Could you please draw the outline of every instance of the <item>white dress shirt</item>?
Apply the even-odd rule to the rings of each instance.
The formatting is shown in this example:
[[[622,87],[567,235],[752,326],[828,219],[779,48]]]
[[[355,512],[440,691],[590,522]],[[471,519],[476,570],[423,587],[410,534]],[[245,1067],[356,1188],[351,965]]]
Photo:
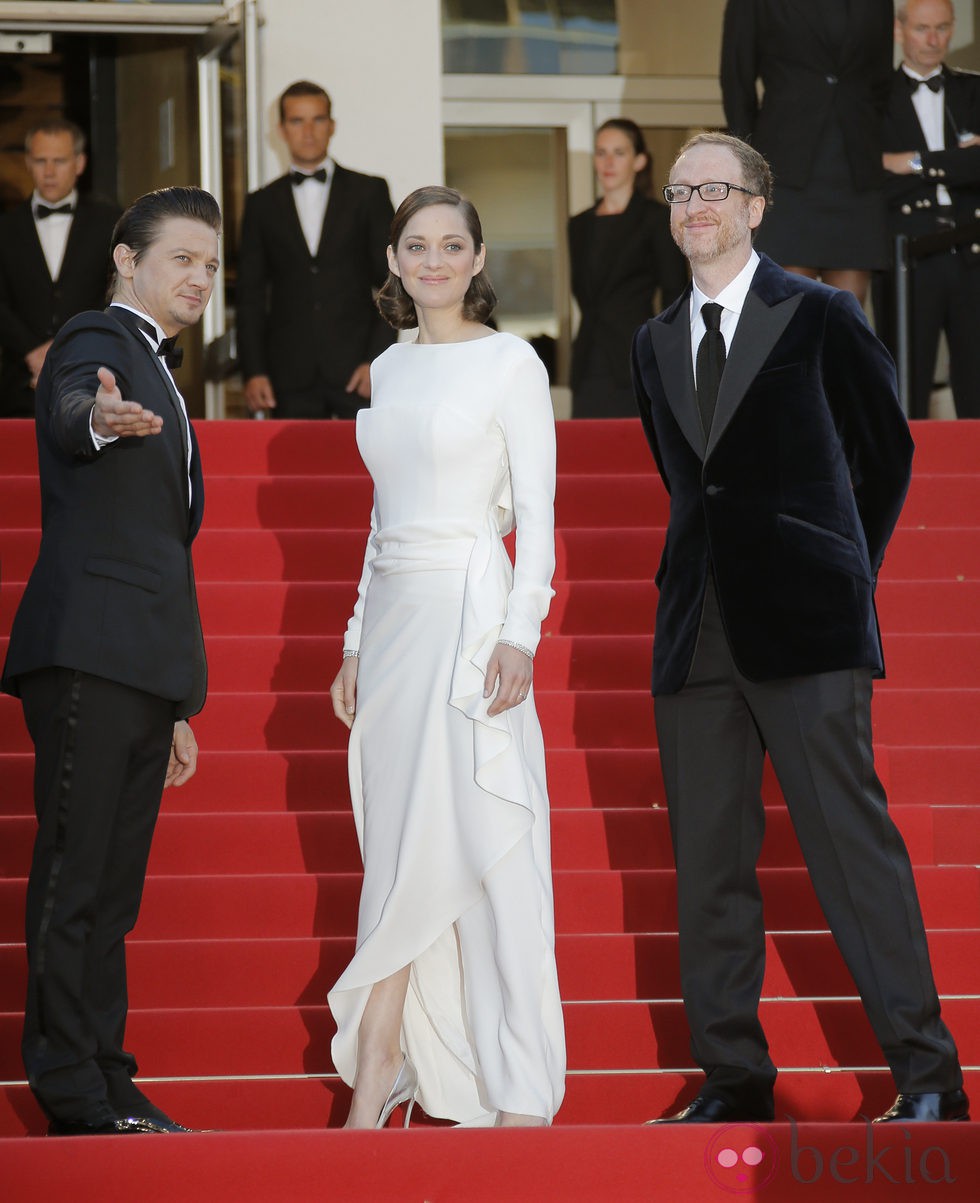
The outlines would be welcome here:
[[[31,201],[31,207],[39,239],[52,281],[57,281],[60,274],[74,213],[78,202],[78,192],[73,189],[71,193],[58,202],[48,202],[34,190]],[[71,213],[53,213],[40,220],[35,216],[38,203],[54,209],[68,204],[73,209]]]
[[[945,150],[945,91],[934,92],[925,87],[919,87],[912,93],[912,102],[925,138],[927,149],[931,151]],[[902,69],[909,78],[916,81],[924,81],[936,75],[941,75],[941,69],[937,69],[925,77],[903,64]],[[937,203],[942,206],[952,205],[952,199],[946,188],[941,184],[936,184]]]
[[[316,179],[310,178],[300,184],[292,184],[293,196],[302,229],[311,255],[315,256],[318,249],[331,188],[335,164],[329,157],[314,168],[301,168],[292,163],[290,171],[296,171],[312,177],[312,172],[322,166],[327,172],[326,181],[322,183]]]
[[[704,303],[715,302],[723,306],[720,329],[725,341],[726,356],[729,350],[751,283],[760,260],[758,253],[752,250],[746,264],[731,282],[715,297],[708,296],[701,291],[696,282],[693,283],[690,314],[691,332],[692,365],[696,367],[697,351],[706,329],[700,309]]]

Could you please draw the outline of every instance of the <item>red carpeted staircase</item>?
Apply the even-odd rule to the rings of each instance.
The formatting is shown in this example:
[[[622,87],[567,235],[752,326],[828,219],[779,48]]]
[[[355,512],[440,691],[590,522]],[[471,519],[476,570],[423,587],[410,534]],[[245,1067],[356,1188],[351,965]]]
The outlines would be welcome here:
[[[536,692],[549,755],[559,956],[570,1069],[566,1102],[550,1133],[421,1132],[381,1137],[322,1131],[343,1121],[349,1092],[332,1074],[326,992],[352,952],[360,863],[347,798],[344,729],[332,716],[327,694],[358,577],[371,490],[346,423],[199,423],[208,503],[195,558],[211,670],[209,704],[194,724],[202,750],[198,775],[186,788],[166,793],[139,924],[129,944],[131,1003],[128,1046],[137,1054],[148,1094],[185,1123],[224,1132],[181,1140],[181,1188],[168,1177],[174,1142],[14,1140],[44,1128],[25,1083],[18,1048],[23,990],[22,900],[33,832],[30,746],[16,701],[0,699],[0,1137],[2,1197],[31,1199],[32,1182],[79,1184],[79,1157],[124,1163],[140,1190],[102,1198],[318,1198],[540,1199],[723,1198],[725,1192],[818,1198],[814,1186],[860,1179],[871,1197],[896,1198],[883,1172],[909,1189],[945,1172],[947,1200],[980,1168],[972,1124],[892,1138],[894,1163],[874,1159],[858,1117],[882,1111],[894,1095],[891,1081],[815,900],[774,781],[767,781],[767,832],[762,872],[770,944],[762,1014],[780,1074],[775,1127],[755,1134],[762,1157],[723,1172],[705,1134],[638,1126],[684,1102],[696,1090],[677,978],[673,872],[648,690],[657,561],[668,507],[637,421],[560,423],[557,594],[536,663]],[[973,1096],[980,1109],[980,575],[980,423],[918,423],[915,480],[878,589],[888,671],[874,702],[878,765],[915,864],[944,1012],[957,1038]],[[36,550],[39,511],[32,423],[4,422],[0,430],[0,636],[5,636]]]

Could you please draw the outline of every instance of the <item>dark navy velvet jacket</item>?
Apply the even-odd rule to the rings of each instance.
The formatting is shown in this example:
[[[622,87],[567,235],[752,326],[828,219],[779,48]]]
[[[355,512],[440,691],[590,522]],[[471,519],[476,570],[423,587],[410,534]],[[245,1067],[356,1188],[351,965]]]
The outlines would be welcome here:
[[[667,538],[656,580],[660,592],[654,649],[653,693],[674,693],[684,686],[693,659],[708,574],[711,570],[732,654],[742,674],[755,681],[859,667],[884,672],[874,598],[875,581],[909,485],[913,443],[897,398],[894,365],[852,295],[788,273],[762,255],[729,351],[710,437],[705,441],[698,415],[691,350],[688,289],[673,306],[638,329],[633,346],[634,383],[646,434],[671,501]]]

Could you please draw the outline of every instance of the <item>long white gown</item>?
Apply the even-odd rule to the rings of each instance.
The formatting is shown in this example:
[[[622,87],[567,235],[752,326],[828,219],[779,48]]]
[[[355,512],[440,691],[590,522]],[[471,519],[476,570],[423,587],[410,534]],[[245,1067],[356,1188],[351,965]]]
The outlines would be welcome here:
[[[357,445],[376,485],[372,522],[355,609],[344,647],[359,650],[357,709],[349,746],[350,789],[364,867],[355,956],[328,996],[338,1030],[332,1045],[334,1065],[349,1085],[356,1070],[358,1026],[373,983],[412,963],[402,1028],[402,1047],[419,1070],[421,1107],[430,1115],[473,1125],[492,1124],[499,1110],[553,1118],[564,1096],[564,1033],[555,962],[549,819],[542,739],[532,692],[525,703],[490,719],[483,693],[485,668],[498,638],[536,649],[553,592],[555,449],[554,423],[546,372],[528,343],[503,332],[456,344],[394,344],[372,366],[372,406],[357,416]],[[501,541],[517,520],[515,570]]]

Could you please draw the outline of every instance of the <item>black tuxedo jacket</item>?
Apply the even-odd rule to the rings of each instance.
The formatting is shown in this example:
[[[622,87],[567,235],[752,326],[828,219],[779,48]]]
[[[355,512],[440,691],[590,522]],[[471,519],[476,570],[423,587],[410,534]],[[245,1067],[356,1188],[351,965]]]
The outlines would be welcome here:
[[[670,235],[667,206],[635,192],[620,218],[597,217],[595,206],[570,218],[568,229],[572,291],[581,311],[581,322],[572,352],[571,381],[574,388],[584,377],[592,348],[600,347],[613,368],[616,382],[628,387],[630,380],[629,348],[637,325],[653,314],[654,294],[659,287],[664,307],[675,300],[688,280],[686,261]],[[596,226],[605,220],[617,223],[617,243],[610,245],[597,276],[592,271],[592,260]]]
[[[0,406],[9,413],[17,411],[26,414],[33,412],[33,392],[29,386],[29,375],[23,357],[34,348],[54,337],[64,322],[82,311],[102,308],[105,303],[111,235],[120,211],[113,206],[81,196],[69,230],[63,263],[57,281],[52,281],[37,233],[30,202],[19,205],[0,217],[0,348],[3,352],[0,373]]]
[[[14,620],[2,682],[3,690],[17,694],[17,677],[34,670],[54,666],[79,670],[133,687],[177,703],[179,717],[189,717],[204,705],[206,670],[190,549],[203,513],[203,483],[196,441],[191,431],[191,506],[188,502],[187,430],[176,394],[163,367],[125,309],[77,315],[61,330],[47,357],[37,388],[36,419],[42,511],[42,536],[38,558]],[[124,399],[137,401],[164,417],[163,432],[153,437],[120,439],[97,452],[90,436],[89,421],[100,365],[112,369]]]
[[[726,120],[732,133],[748,141],[769,161],[778,183],[800,189],[809,182],[814,149],[828,120],[839,123],[854,185],[860,192],[881,186],[880,124],[891,80],[894,12],[892,0],[851,0],[844,50],[839,54],[827,43],[822,4],[811,0],[728,0],[724,18],[720,76]],[[765,91],[760,104],[755,84],[761,78]]]
[[[373,360],[396,336],[376,311],[372,291],[383,283],[387,274],[386,249],[393,211],[385,180],[357,173],[336,165],[317,255],[311,255],[298,217],[288,174],[247,197],[242,225],[237,288],[238,350],[243,376],[269,375],[275,390],[294,391],[314,386],[318,374],[330,384],[343,389],[357,365]]]
[[[671,501],[666,544],[656,579],[660,591],[654,649],[653,692],[674,694],[684,686],[693,660],[708,575],[711,571],[732,654],[742,673],[754,681],[860,667],[884,670],[873,596],[876,577],[907,491],[913,446],[897,397],[893,362],[870,329],[854,296],[788,273],[762,255],[726,361],[710,436],[704,439],[697,407],[691,348],[689,290],[674,305],[638,330],[633,347],[634,383],[646,434]]]
[[[892,233],[913,236],[937,231],[936,215],[950,216],[959,224],[980,221],[980,146],[958,148],[957,136],[961,132],[980,134],[980,74],[943,67],[946,149],[929,152],[912,100],[912,92],[900,67],[894,74],[883,129],[883,149],[887,152],[919,151],[923,165],[923,174],[898,175],[886,172],[886,194]],[[980,263],[980,238],[960,248],[966,262]],[[935,189],[938,183],[945,185],[953,202],[952,207],[938,208]]]

